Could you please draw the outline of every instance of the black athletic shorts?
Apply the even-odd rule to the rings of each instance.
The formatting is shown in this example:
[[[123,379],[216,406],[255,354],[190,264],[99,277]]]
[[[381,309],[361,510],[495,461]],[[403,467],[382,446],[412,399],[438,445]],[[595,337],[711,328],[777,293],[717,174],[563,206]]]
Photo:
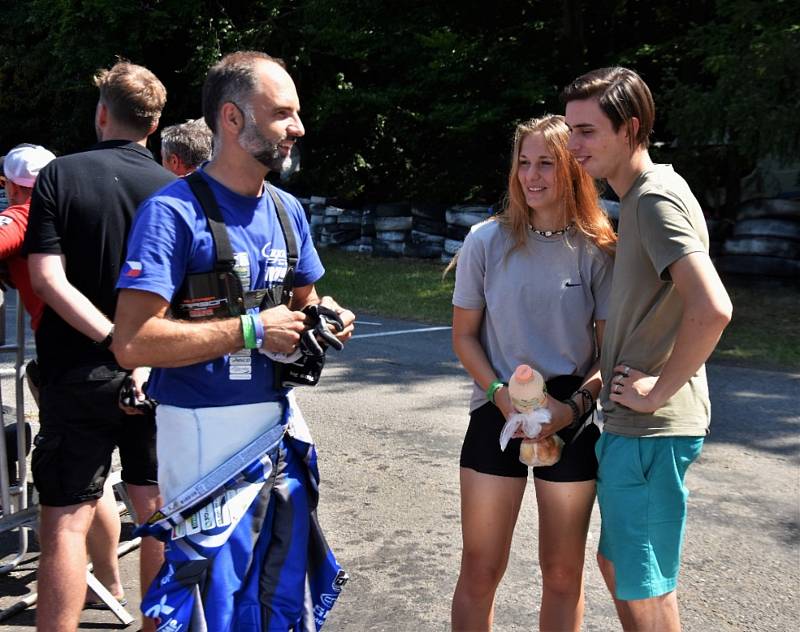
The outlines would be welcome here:
[[[118,393],[127,373],[115,367],[97,366],[76,368],[54,381],[42,385],[40,396],[40,430],[34,441],[35,446],[32,457],[32,473],[42,506],[66,506],[96,499],[102,496],[104,482],[110,470],[113,449],[119,447],[122,466],[122,481],[138,485],[157,485],[156,430],[154,414],[128,415],[118,407]]]
[[[529,468],[519,460],[521,439],[510,439],[505,451],[500,450],[499,437],[506,420],[498,408],[490,401],[471,413],[469,424],[462,448],[460,466],[482,473],[510,477],[527,477]],[[598,466],[594,448],[600,434],[596,424],[591,424],[571,443],[577,429],[563,429],[557,433],[565,442],[561,458],[555,465],[533,468],[534,476],[539,479],[556,482],[573,482],[595,480]],[[563,400],[579,389],[583,379],[577,376],[559,376],[547,382],[548,393],[556,399]]]

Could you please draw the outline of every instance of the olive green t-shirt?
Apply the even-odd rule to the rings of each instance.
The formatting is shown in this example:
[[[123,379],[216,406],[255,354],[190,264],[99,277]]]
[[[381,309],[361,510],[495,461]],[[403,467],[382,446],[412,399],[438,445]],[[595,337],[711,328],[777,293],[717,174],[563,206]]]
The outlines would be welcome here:
[[[705,436],[710,420],[710,405],[704,366],[662,407],[651,414],[640,413],[610,401],[609,394],[614,365],[624,364],[658,377],[671,354],[682,315],[683,304],[670,277],[669,266],[692,252],[708,252],[708,232],[701,208],[686,182],[668,165],[654,165],[639,176],[620,202],[619,238],[613,272],[610,313],[606,325],[601,357],[604,386],[600,396],[605,415],[605,432],[628,436]]]

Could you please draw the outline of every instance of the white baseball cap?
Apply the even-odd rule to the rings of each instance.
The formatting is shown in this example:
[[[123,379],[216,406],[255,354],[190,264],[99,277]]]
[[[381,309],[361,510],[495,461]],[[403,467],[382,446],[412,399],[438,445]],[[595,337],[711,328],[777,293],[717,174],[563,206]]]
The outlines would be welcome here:
[[[6,154],[3,163],[3,169],[6,177],[17,185],[30,188],[34,186],[35,180],[39,173],[48,163],[57,157],[51,152],[40,145],[23,144],[14,148]]]

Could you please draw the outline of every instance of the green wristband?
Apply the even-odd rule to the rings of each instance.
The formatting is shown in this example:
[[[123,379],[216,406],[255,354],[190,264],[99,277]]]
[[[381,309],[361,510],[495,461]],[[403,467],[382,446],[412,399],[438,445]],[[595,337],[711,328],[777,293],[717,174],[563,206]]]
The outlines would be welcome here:
[[[255,332],[255,328],[248,314],[240,316],[240,318],[244,343],[244,348],[251,349],[257,349],[258,347]]]
[[[506,385],[501,381],[495,379],[486,390],[486,397],[489,402],[495,403],[494,398],[497,390]]]

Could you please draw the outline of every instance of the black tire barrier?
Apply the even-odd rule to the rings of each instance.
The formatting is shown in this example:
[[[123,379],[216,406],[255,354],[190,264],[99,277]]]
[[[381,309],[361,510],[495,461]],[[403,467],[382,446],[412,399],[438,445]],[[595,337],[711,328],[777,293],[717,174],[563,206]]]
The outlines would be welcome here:
[[[446,237],[449,239],[454,240],[463,241],[469,233],[472,227],[467,227],[459,225],[450,224],[447,226]]]
[[[723,241],[728,236],[729,236],[733,228],[733,222],[725,219],[706,219],[706,222],[710,240],[715,241]]]
[[[345,223],[341,222],[341,216],[339,220],[335,226],[337,230],[353,230],[360,234],[361,232],[361,226],[360,222],[354,223]]]
[[[486,220],[490,216],[488,208],[471,206],[450,207],[446,212],[447,225],[457,225],[469,228],[475,224]]]
[[[375,216],[378,217],[394,217],[411,216],[411,204],[403,202],[399,202],[397,203],[385,203],[376,205]]]
[[[747,236],[730,238],[723,243],[723,255],[743,255],[777,257],[800,260],[800,241],[788,239],[769,237],[755,237]]]
[[[372,253],[377,256],[386,257],[402,257],[405,245],[401,242],[388,242],[378,239],[374,239],[372,247]]]
[[[320,244],[324,246],[329,245],[339,245],[348,243],[356,240],[360,238],[360,231],[357,230],[353,231],[345,231],[337,230],[330,232],[323,230],[320,236]]]
[[[363,236],[375,236],[374,211],[370,209],[365,209],[362,216],[361,225],[361,231]]]
[[[339,215],[338,220],[340,224],[345,224],[349,223],[360,224],[362,220],[363,212],[359,210],[346,209]]]
[[[323,216],[322,217],[323,221],[323,225],[329,226],[330,225],[334,225],[338,224],[338,216],[325,215]]]
[[[783,277],[797,279],[800,275],[800,261],[776,257],[749,255],[724,255],[714,262],[719,271],[727,274],[750,275]]]
[[[385,217],[379,216],[375,218],[375,231],[407,231],[412,228],[413,220],[409,214],[408,216],[395,216]]]
[[[376,231],[376,240],[395,243],[396,242],[404,242],[408,234],[408,231]]]
[[[433,235],[446,236],[447,226],[446,222],[440,222],[414,216],[413,221],[412,229]]]
[[[463,241],[449,239],[445,239],[443,250],[446,253],[450,255],[455,255],[463,244]]]
[[[413,217],[429,220],[435,222],[446,223],[445,215],[447,207],[445,205],[429,204],[415,204],[417,203],[411,205],[411,213]]]
[[[733,236],[738,237],[748,236],[761,237],[773,237],[800,240],[800,221],[795,221],[787,219],[763,218],[742,220],[736,223],[733,229]]]
[[[423,245],[438,246],[440,251],[444,244],[445,236],[435,235],[415,230],[412,230],[410,234],[412,244]]]
[[[800,222],[800,201],[777,198],[761,198],[747,201],[741,204],[738,209],[737,216],[737,221],[762,218],[792,219]]]

